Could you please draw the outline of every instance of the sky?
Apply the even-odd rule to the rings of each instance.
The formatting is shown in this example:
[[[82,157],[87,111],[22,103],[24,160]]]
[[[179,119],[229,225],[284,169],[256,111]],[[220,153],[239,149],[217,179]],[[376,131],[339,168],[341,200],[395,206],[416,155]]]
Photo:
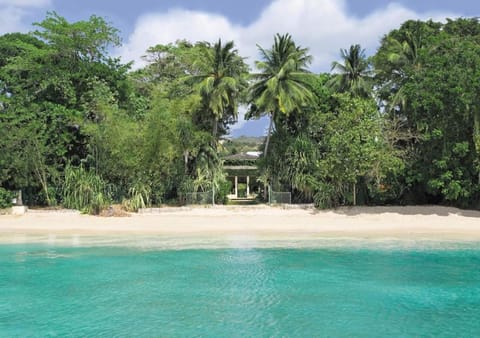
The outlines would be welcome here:
[[[234,40],[241,56],[247,57],[247,62],[252,65],[257,57],[257,44],[266,48],[270,47],[275,33],[290,33],[299,46],[308,47],[314,59],[310,69],[315,72],[329,72],[332,61],[339,59],[339,50],[358,43],[366,50],[368,56],[374,54],[379,45],[381,37],[410,19],[443,21],[447,18],[468,17],[480,17],[480,1],[468,0],[260,0],[140,0],[133,1],[116,0],[0,0],[0,35],[11,32],[27,32],[34,29],[31,23],[42,21],[48,11],[55,11],[69,21],[87,20],[92,14],[103,17],[121,32],[122,46],[112,51],[112,56],[120,56],[123,62],[133,61],[136,68],[143,66],[141,57],[149,46],[174,42],[179,39],[198,41]],[[266,120],[246,122],[241,117],[232,130],[232,135],[261,135],[265,130]]]

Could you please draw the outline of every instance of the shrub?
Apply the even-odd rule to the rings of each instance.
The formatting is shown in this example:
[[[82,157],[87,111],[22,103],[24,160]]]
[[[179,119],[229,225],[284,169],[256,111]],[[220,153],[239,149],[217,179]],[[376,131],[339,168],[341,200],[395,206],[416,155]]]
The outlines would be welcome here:
[[[344,193],[342,185],[335,185],[327,183],[319,183],[316,192],[314,195],[314,203],[317,208],[322,209],[337,208],[340,204],[340,200]]]
[[[247,196],[247,184],[245,183],[238,183],[238,197],[242,198],[246,198]]]
[[[144,185],[137,185],[137,186],[130,188],[128,194],[129,198],[123,200],[122,204],[126,211],[133,212],[137,212],[140,208],[144,208],[150,205],[150,200],[151,190],[148,186]]]
[[[14,196],[15,195],[11,192],[1,187],[0,188],[0,209],[3,209],[8,208],[12,206],[12,199]]]
[[[65,178],[63,188],[63,204],[65,207],[79,210],[85,213],[98,214],[110,204],[110,192],[106,184],[101,177],[95,174],[94,172],[85,170],[83,166],[75,167],[68,165],[65,170]]]
[[[227,204],[228,200],[228,197],[227,197],[230,193],[232,188],[232,184],[229,180],[225,180],[221,182],[220,182],[218,190],[215,197],[216,203]]]

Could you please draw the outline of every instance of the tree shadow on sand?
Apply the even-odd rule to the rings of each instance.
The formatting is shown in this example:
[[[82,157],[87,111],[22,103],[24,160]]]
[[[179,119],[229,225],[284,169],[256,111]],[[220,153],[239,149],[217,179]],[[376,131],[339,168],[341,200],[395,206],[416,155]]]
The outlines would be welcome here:
[[[480,211],[474,210],[465,210],[452,207],[433,205],[426,205],[424,206],[351,206],[340,207],[335,209],[327,210],[336,214],[348,216],[356,216],[364,214],[373,215],[378,215],[388,213],[403,215],[419,215],[426,216],[431,215],[444,216],[448,216],[453,214],[465,217],[480,218]],[[320,209],[313,212],[316,214],[323,212]]]

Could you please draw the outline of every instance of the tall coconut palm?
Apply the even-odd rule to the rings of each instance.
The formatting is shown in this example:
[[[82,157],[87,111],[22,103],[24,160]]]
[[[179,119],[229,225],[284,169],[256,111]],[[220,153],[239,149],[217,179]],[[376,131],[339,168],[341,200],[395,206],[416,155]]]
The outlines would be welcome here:
[[[212,122],[212,134],[215,141],[217,138],[218,130],[218,126],[221,121],[232,119],[236,119],[238,108],[238,104],[242,90],[246,88],[247,84],[245,79],[248,69],[243,59],[238,55],[238,51],[234,47],[234,41],[229,41],[223,45],[220,38],[213,46],[206,44],[199,61],[200,65],[201,73],[197,75],[190,76],[189,80],[196,85],[208,117]]]
[[[418,32],[407,31],[405,34],[405,39],[402,41],[392,38],[388,39],[390,47],[390,54],[388,55],[389,61],[399,66],[403,66],[407,65],[412,66],[417,69],[420,68],[420,64],[418,61],[418,54],[419,50],[422,46],[421,36]]]
[[[266,115],[270,116],[270,122],[264,150],[264,156],[267,156],[269,143],[276,115],[281,114],[287,115],[311,101],[313,97],[308,80],[311,75],[306,68],[311,62],[312,58],[308,53],[308,49],[297,46],[289,34],[282,35],[276,34],[274,38],[274,43],[270,49],[265,49],[258,45],[262,60],[256,62],[256,67],[261,72],[252,75],[253,83],[249,89],[249,99],[250,107],[247,113],[247,118],[258,117]]]
[[[339,92],[348,92],[356,96],[363,97],[368,97],[371,95],[372,83],[372,72],[368,61],[365,55],[365,50],[359,45],[358,44],[350,46],[349,50],[345,49],[340,50],[342,59],[342,63],[335,61],[332,64],[332,71],[338,71],[327,84],[329,86],[333,89]]]
[[[405,39],[402,41],[392,38],[389,40],[390,46],[390,54],[388,55],[388,59],[397,69],[396,74],[399,79],[400,84],[396,91],[392,94],[392,98],[389,107],[389,111],[391,111],[396,107],[405,108],[407,104],[403,84],[407,77],[405,69],[410,67],[414,72],[418,72],[421,68],[418,52],[422,45],[422,38],[420,32],[416,31],[407,31],[405,34]]]
[[[388,103],[386,107],[389,112],[393,112],[397,110],[404,110],[407,105],[407,98],[404,92],[404,85],[412,75],[419,72],[422,67],[421,63],[420,52],[424,47],[424,31],[426,28],[423,23],[411,21],[406,23],[405,29],[395,34],[390,34],[383,39],[381,47],[374,60],[375,62],[376,78],[381,82],[379,88],[382,98]]]

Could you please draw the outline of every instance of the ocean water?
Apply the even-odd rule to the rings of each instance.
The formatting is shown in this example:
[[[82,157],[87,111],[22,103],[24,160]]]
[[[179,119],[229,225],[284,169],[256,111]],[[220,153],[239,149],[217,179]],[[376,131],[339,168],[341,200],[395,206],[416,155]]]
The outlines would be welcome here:
[[[316,245],[312,242],[305,246],[297,245],[284,248],[227,245],[206,248],[114,245],[72,246],[53,244],[30,244],[0,245],[0,337],[86,336],[151,337],[471,337],[480,337],[480,244],[419,245],[370,245],[368,241],[361,245]]]

